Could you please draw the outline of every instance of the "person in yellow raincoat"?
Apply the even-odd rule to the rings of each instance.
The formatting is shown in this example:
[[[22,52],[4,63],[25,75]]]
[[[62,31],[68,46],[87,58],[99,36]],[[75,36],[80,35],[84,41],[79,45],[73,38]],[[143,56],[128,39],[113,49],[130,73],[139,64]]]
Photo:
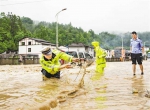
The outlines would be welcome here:
[[[95,74],[103,74],[104,73],[104,69],[106,66],[106,61],[105,56],[106,58],[106,52],[103,50],[105,49],[103,49],[99,46],[99,42],[95,41],[91,43],[93,44],[92,45],[94,48],[96,55],[95,54],[96,60],[96,71],[97,73]]]
[[[68,62],[75,62],[80,60],[78,58],[74,58],[71,56],[67,54],[56,49],[52,50],[51,49],[50,47],[46,47],[40,52],[42,52],[42,56],[40,58],[40,63],[42,67],[42,70],[41,71],[43,75],[41,76],[43,76],[43,80],[46,80],[50,78],[54,77],[59,79],[60,77],[60,70],[62,70],[64,68],[71,68],[71,65],[69,64],[65,64],[61,65],[60,60],[61,59],[62,59]]]

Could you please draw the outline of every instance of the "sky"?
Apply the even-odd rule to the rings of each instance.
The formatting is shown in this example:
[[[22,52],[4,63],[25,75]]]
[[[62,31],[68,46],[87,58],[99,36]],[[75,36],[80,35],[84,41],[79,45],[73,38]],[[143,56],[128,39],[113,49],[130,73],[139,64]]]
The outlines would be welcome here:
[[[70,23],[75,27],[81,27],[84,31],[88,31],[92,29],[95,33],[98,33],[106,31],[109,32],[130,32],[134,31],[141,32],[150,32],[150,0],[0,0],[0,12],[5,12],[7,15],[9,11],[16,15],[22,17],[28,17],[35,21],[37,21],[56,22],[56,17],[55,17],[58,12],[61,11],[58,16],[58,23],[64,24],[68,24]],[[65,8],[67,8],[67,10],[62,11],[61,10]]]

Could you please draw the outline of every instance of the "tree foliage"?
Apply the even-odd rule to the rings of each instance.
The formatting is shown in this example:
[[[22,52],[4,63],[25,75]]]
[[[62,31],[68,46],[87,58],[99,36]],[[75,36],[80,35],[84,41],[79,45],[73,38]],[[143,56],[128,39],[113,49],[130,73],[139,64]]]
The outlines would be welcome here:
[[[7,16],[5,13],[1,13],[0,16],[0,44],[1,46],[0,53],[7,51],[5,52],[13,51],[17,51],[18,49],[18,43],[19,39],[24,37],[26,33],[26,30],[24,26],[23,28],[22,22],[19,16],[13,15],[12,13],[8,13]]]
[[[40,22],[34,21],[31,19],[27,17],[21,17],[17,16],[14,14],[11,13],[5,14],[3,11],[0,15],[0,44],[1,50],[0,48],[0,53],[12,51],[17,51],[18,49],[19,40],[27,36],[33,38],[37,38],[49,41],[50,42],[55,44],[56,42],[56,23],[54,22],[50,23],[42,21]],[[104,48],[105,49],[113,49],[116,47],[121,47],[122,45],[122,40],[124,48],[129,49],[131,36],[129,32],[125,33],[114,33],[102,32],[98,34],[94,34],[96,33],[91,29],[88,31],[87,32],[82,29],[81,27],[77,28],[78,27],[73,27],[71,23],[67,24],[58,24],[58,36],[59,46],[64,45],[62,46],[66,46],[72,43],[79,43],[79,42],[90,46],[92,41],[98,41],[100,42],[100,46]],[[141,38],[147,47],[148,43],[148,40],[150,40],[150,32],[144,32],[142,33],[138,33],[139,38]]]

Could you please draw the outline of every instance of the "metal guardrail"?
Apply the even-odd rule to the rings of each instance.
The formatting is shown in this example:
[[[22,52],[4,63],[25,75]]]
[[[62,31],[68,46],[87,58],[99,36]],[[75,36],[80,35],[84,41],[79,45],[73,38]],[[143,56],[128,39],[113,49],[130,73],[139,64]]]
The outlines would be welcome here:
[[[106,58],[106,62],[121,62],[121,59],[119,58]]]
[[[122,58],[106,58],[106,61],[109,62],[122,62]],[[129,61],[132,60],[128,57],[125,57],[124,60],[125,61]]]
[[[17,65],[22,64],[22,63],[26,65],[27,64],[39,64],[39,58],[25,58],[21,61],[19,61],[19,58],[0,58],[0,65]],[[106,58],[106,62],[121,62],[121,59],[119,58]],[[125,59],[125,61],[129,61],[129,59]]]
[[[24,64],[39,64],[39,58],[23,58],[22,62],[21,60],[20,62],[19,58],[0,58],[0,65],[18,65],[23,63]]]

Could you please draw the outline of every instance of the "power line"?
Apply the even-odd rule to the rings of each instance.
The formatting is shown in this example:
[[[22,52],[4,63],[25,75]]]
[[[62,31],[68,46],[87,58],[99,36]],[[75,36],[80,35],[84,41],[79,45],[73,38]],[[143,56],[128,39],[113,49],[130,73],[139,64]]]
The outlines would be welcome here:
[[[32,3],[38,2],[49,1],[47,0],[39,0],[41,1],[36,1],[28,2],[24,2],[20,3],[22,2],[18,3],[8,4],[0,5],[1,6],[2,6],[15,5],[23,4]]]

